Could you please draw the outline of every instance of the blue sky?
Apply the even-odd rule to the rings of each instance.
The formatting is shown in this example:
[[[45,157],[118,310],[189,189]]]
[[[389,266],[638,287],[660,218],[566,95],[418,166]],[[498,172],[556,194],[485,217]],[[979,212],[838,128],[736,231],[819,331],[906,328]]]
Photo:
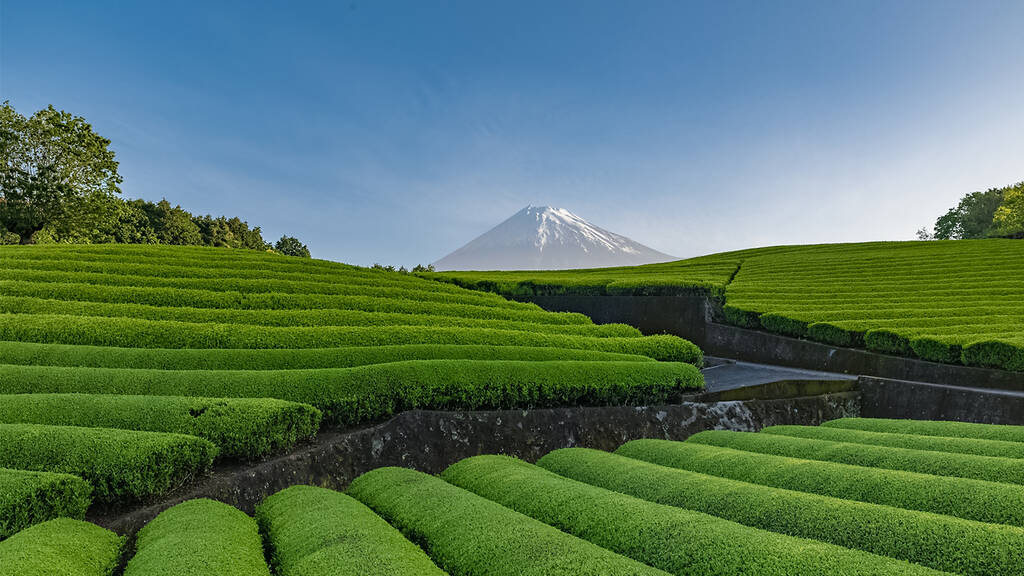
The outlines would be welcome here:
[[[238,215],[263,229],[268,239],[294,234],[309,244],[315,256],[362,264],[377,262],[409,265],[436,260],[530,203],[562,206],[602,226],[679,257],[770,244],[913,238],[915,229],[930,224],[964,193],[1024,180],[1024,1],[922,1],[509,2],[64,2],[0,0],[0,96],[25,114],[51,103],[86,118],[115,145],[127,196],[169,200],[197,213]]]

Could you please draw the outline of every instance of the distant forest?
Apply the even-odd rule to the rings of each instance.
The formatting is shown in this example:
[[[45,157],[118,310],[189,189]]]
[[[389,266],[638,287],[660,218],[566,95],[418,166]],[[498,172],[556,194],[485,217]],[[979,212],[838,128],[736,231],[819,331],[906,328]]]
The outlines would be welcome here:
[[[127,200],[120,197],[122,180],[109,140],[98,135],[84,119],[50,106],[28,117],[19,114],[7,101],[0,105],[0,244],[71,243],[116,243],[190,245],[276,251],[288,255],[310,258],[309,248],[296,238],[286,235],[273,244],[265,241],[260,228],[235,217],[195,215],[165,199],[155,203],[141,199]]]
[[[995,188],[982,192],[973,192],[964,196],[956,207],[951,208],[947,213],[938,218],[932,230],[922,229],[917,232],[920,239],[938,239],[942,240],[955,239],[1008,238],[1024,238],[1024,181],[1004,188]]]

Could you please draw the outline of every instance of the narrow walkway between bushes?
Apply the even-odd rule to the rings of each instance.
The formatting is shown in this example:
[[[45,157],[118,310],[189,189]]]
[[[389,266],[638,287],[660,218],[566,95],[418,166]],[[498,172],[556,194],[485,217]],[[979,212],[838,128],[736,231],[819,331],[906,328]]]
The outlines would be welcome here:
[[[708,366],[702,370],[705,378],[707,392],[715,392],[788,380],[856,380],[858,376],[844,374],[745,362],[711,357],[707,357]]]

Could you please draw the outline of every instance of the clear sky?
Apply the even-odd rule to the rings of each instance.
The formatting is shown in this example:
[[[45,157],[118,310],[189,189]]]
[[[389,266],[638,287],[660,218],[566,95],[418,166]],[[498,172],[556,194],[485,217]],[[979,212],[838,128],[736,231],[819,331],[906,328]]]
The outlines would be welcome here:
[[[674,255],[684,256],[770,244],[913,238],[916,229],[930,224],[965,192],[1024,181],[1024,1],[938,1],[562,1],[139,2],[0,0],[0,95],[24,114],[49,104],[86,117],[98,132],[114,141],[127,196],[169,200],[197,213],[237,215],[262,228],[268,240],[291,233],[309,244],[315,256],[356,263],[414,264],[436,260],[530,203],[565,207],[596,224]]]

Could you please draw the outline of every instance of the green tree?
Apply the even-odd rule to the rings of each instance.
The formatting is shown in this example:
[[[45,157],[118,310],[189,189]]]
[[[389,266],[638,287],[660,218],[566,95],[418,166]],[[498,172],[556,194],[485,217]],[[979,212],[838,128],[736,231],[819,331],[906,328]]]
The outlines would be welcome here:
[[[1006,189],[1002,203],[995,212],[993,220],[994,228],[994,234],[1001,236],[1024,237],[1024,181]]]
[[[283,236],[274,244],[274,250],[284,255],[301,257],[306,258],[311,258],[310,252],[307,246],[301,243],[297,238],[288,236]]]
[[[1004,189],[991,189],[985,192],[973,192],[964,196],[956,207],[950,210],[936,221],[934,235],[935,239],[974,239],[988,237],[992,231],[994,214],[1003,200]]]
[[[34,243],[36,234],[46,227],[51,227],[57,235],[73,230],[96,228],[101,224],[110,205],[109,198],[120,192],[121,179],[114,153],[109,147],[110,141],[96,134],[85,120],[49,106],[27,118],[17,112],[7,101],[0,105],[0,224],[10,233],[18,235],[21,244]]]
[[[201,245],[203,240],[199,227],[193,222],[191,214],[177,205],[172,207],[166,199],[163,199],[155,205],[151,204],[145,208],[155,231],[159,243],[175,245]]]

